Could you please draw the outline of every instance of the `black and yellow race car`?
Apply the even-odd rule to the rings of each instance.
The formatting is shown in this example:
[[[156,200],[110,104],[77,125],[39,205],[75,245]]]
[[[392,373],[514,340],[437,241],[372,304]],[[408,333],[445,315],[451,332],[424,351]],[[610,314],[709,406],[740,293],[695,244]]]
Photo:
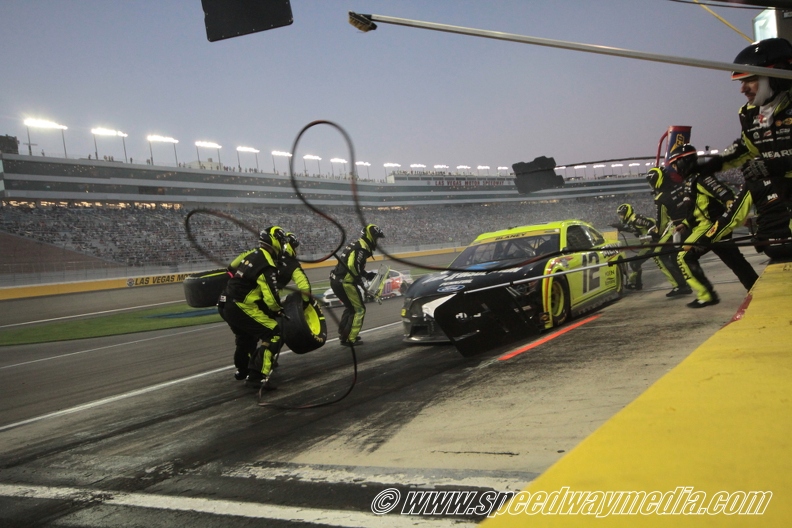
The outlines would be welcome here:
[[[463,355],[471,355],[562,324],[570,318],[594,309],[621,296],[623,292],[624,269],[622,245],[615,237],[610,240],[588,223],[577,219],[519,227],[481,234],[451,263],[448,270],[423,276],[415,281],[407,290],[401,315],[404,327],[404,340],[409,343],[428,344],[451,341]]]

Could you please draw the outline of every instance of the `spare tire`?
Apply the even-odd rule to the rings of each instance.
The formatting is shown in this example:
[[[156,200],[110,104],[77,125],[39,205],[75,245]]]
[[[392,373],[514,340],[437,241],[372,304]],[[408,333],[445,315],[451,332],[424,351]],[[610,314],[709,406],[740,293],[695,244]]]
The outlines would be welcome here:
[[[222,293],[230,277],[226,269],[218,269],[189,275],[183,282],[185,298],[190,307],[197,308],[211,307],[217,305],[218,299]]]
[[[314,299],[304,308],[300,292],[293,292],[286,297],[282,304],[285,316],[282,322],[283,330],[283,341],[294,353],[301,354],[315,350],[323,346],[327,338],[327,328],[324,315],[318,302]]]

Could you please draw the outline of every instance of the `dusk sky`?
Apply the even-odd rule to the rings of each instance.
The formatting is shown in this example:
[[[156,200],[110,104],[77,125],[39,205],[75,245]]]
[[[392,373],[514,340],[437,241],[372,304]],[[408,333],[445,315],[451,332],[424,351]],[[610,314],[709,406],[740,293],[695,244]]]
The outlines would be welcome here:
[[[0,92],[0,135],[13,135],[26,142],[25,117],[48,119],[69,127],[64,134],[68,158],[85,158],[95,150],[91,128],[102,127],[125,131],[127,154],[137,162],[149,158],[148,134],[175,137],[179,162],[195,161],[197,140],[217,142],[224,165],[237,165],[236,146],[257,147],[261,169],[272,170],[271,150],[289,151],[299,130],[314,119],[334,120],[352,136],[358,161],[371,162],[370,177],[384,178],[383,163],[436,165],[507,166],[539,156],[554,157],[559,165],[614,158],[654,155],[659,138],[670,125],[692,125],[692,143],[722,149],[739,136],[737,109],[746,101],[728,73],[380,24],[378,30],[364,34],[347,23],[348,10],[728,63],[749,43],[698,5],[661,0],[291,0],[294,25],[217,42],[208,42],[200,0],[0,0],[0,35],[3,88]],[[345,145],[336,131],[326,127],[309,131],[298,149],[295,167],[301,171],[305,153],[321,156],[321,172],[330,173],[330,158],[350,158]],[[60,131],[30,129],[34,155],[64,155]],[[760,11],[716,6],[714,10],[751,38],[752,20]],[[124,158],[121,139],[98,137],[98,154]],[[154,144],[155,164],[174,165],[172,145]],[[242,167],[255,167],[254,154],[241,154]],[[202,149],[201,158],[216,157],[216,150]],[[287,169],[284,157],[276,160],[278,171]]]

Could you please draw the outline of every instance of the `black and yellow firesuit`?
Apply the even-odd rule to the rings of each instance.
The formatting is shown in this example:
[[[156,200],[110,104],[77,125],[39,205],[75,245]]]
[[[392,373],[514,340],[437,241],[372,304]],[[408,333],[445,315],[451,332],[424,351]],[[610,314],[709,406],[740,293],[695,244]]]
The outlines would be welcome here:
[[[656,230],[649,233],[653,235],[653,243],[659,245],[654,248],[654,260],[658,267],[672,286],[672,290],[667,293],[667,297],[692,294],[692,290],[687,284],[686,280],[677,262],[677,253],[669,247],[673,240],[675,226],[680,224],[687,217],[687,209],[684,199],[685,195],[683,180],[680,176],[663,168],[655,167],[650,169],[647,179],[653,190],[653,197],[656,208]]]
[[[345,308],[339,326],[339,337],[342,345],[349,346],[360,342],[359,333],[362,327],[366,311],[365,305],[363,278],[371,280],[376,276],[376,272],[366,272],[365,268],[366,260],[372,256],[377,244],[378,239],[384,237],[382,230],[374,224],[369,224],[363,230],[359,239],[355,242],[346,246],[338,257],[338,263],[330,275],[331,288]]]
[[[752,74],[740,70],[740,65],[768,67],[780,70],[792,70],[792,43],[783,38],[768,38],[747,46],[734,58],[735,70],[732,74],[732,81],[740,81],[754,87],[742,92],[749,96],[749,101],[739,109],[741,137],[720,156],[716,156],[705,162],[701,172],[710,173],[741,166],[745,183],[731,207],[712,228],[714,240],[720,240],[743,223],[753,204],[757,213],[756,249],[773,258],[787,258],[792,256],[790,221],[792,206],[792,80]]]
[[[734,195],[732,190],[712,175],[704,176],[695,170],[694,160],[696,156],[695,148],[690,146],[682,156],[691,156],[688,164],[670,161],[685,178],[686,201],[690,204],[689,214],[679,227],[678,231],[686,234],[681,251],[678,256],[678,262],[689,285],[696,293],[697,299],[687,305],[692,308],[697,308],[717,304],[719,299],[712,284],[707,278],[699,263],[700,257],[711,249],[735,274],[746,289],[750,289],[758,278],[757,274],[736,246],[729,244],[712,244],[712,237],[707,234],[718,217],[725,212]]]
[[[229,264],[228,270],[231,276],[218,305],[220,315],[228,324],[235,336],[236,349],[234,355],[234,363],[237,369],[234,377],[239,380],[247,379],[250,384],[257,385],[267,381],[272,369],[272,357],[281,349],[281,330],[276,318],[283,313],[277,287],[277,262],[280,255],[284,233],[280,227],[272,227],[261,231],[260,236],[261,247],[243,252]],[[257,349],[258,341],[262,340],[262,346]]]
[[[626,203],[620,205],[617,209],[617,215],[620,221],[619,230],[625,232],[630,233],[639,239],[643,245],[651,232],[657,232],[655,219],[636,213],[631,205]],[[628,275],[626,287],[629,289],[642,290],[642,265],[644,261],[641,257],[649,257],[654,251],[654,247],[650,247],[639,250],[636,255],[636,259],[629,262],[631,273]],[[662,263],[658,262],[658,266],[662,267]]]

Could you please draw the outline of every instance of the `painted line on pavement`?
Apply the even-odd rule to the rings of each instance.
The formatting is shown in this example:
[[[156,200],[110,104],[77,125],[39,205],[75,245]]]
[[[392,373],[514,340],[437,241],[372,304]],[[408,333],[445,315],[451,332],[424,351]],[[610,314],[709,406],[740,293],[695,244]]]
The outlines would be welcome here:
[[[597,314],[565,327],[557,331],[527,345],[500,356],[497,360],[504,361],[530,350],[578,327],[595,320],[601,316],[601,314]]]

